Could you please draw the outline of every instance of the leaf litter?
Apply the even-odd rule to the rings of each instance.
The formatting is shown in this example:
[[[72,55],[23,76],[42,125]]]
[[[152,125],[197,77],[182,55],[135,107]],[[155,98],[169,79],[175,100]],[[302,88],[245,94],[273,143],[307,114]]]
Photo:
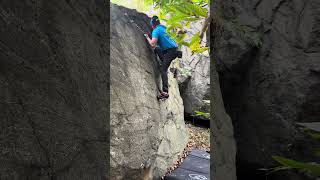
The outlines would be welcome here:
[[[160,179],[164,179],[165,175],[169,174],[174,170],[178,168],[191,151],[195,149],[204,150],[210,153],[210,130],[209,128],[199,127],[189,123],[186,123],[186,127],[189,133],[189,140],[187,144],[182,153],[178,155],[177,160],[172,166],[168,168],[166,174]]]

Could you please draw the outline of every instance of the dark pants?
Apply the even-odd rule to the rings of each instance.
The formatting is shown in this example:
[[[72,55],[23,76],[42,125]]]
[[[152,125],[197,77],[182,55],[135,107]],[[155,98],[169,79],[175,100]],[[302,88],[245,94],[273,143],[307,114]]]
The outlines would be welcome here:
[[[162,84],[162,88],[163,92],[168,92],[168,77],[167,72],[170,65],[172,61],[176,58],[178,53],[177,52],[177,48],[175,48],[164,50],[164,51],[157,47],[154,51],[159,57],[162,62],[161,69]]]

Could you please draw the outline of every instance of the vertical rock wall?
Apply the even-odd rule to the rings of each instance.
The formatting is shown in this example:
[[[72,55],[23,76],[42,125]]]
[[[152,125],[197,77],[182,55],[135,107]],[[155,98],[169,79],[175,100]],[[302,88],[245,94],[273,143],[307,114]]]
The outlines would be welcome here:
[[[265,167],[275,165],[275,161],[271,159],[271,155],[281,155],[307,161],[315,161],[320,160],[313,155],[314,149],[320,145],[314,142],[296,127],[295,122],[308,122],[319,121],[319,117],[320,67],[320,31],[320,2],[316,0],[297,1],[299,0],[280,0],[270,1],[266,0],[244,1],[219,0],[215,3],[217,7],[216,12],[222,23],[223,29],[222,36],[217,38],[217,42],[214,46],[223,97],[227,111],[233,120],[238,148],[238,162],[244,166]]]
[[[108,116],[108,65],[107,40],[106,25],[108,9],[102,0],[90,1],[85,0],[73,1],[55,1],[39,0],[35,1],[19,0],[5,0],[0,2],[0,122],[0,179],[21,180],[50,180],[54,179],[65,180],[80,180],[84,179],[101,180],[106,173],[106,163],[108,134],[105,127]]]
[[[158,178],[164,174],[167,168],[173,164],[177,159],[177,155],[182,152],[188,140],[188,136],[184,122],[184,109],[177,82],[173,77],[172,73],[169,73],[169,89],[170,97],[165,101],[158,101],[156,97],[160,86],[160,76],[159,67],[152,51],[146,41],[143,35],[134,24],[130,23],[130,18],[146,31],[150,31],[149,22],[149,18],[144,14],[118,6],[112,4],[111,9],[111,175],[112,179],[137,179],[141,178],[141,174],[140,165],[150,159],[155,169],[154,174],[154,178]],[[123,14],[127,13],[128,17]]]
[[[210,66],[210,79],[211,89],[210,93],[211,101],[211,121],[210,125],[211,137],[211,144],[213,151],[213,157],[211,161],[213,172],[213,178],[219,180],[221,179],[226,180],[237,180],[236,167],[236,144],[234,136],[234,129],[232,121],[230,117],[227,113],[225,109],[225,105],[222,97],[219,79],[219,75],[216,68],[217,59],[214,47],[217,42],[220,30],[219,24],[217,21],[213,21],[210,25],[210,29],[208,38],[210,39],[210,57],[211,61]],[[211,14],[212,13],[216,12],[216,6],[212,3],[210,7]]]

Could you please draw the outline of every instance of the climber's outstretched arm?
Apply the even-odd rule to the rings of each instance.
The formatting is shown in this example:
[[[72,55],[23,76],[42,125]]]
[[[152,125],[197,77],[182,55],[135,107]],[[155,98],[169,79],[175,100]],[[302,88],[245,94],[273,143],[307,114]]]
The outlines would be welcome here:
[[[145,36],[149,43],[152,48],[155,48],[158,40],[159,39],[155,38],[150,39],[148,35],[146,33]]]

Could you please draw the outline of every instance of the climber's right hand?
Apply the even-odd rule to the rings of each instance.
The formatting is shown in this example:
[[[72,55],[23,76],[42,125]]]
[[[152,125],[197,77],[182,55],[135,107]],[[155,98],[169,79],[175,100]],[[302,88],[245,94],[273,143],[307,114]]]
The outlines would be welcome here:
[[[145,33],[144,35],[147,39],[148,38],[148,34]]]

